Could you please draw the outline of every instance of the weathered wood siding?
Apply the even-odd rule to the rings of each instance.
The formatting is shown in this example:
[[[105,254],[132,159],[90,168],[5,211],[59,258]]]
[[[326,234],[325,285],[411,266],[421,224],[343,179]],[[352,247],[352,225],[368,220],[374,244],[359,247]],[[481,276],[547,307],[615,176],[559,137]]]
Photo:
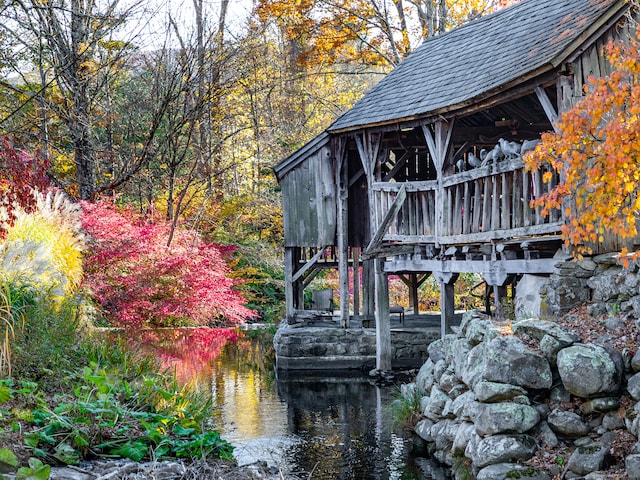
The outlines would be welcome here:
[[[337,189],[331,152],[328,144],[315,152],[285,175],[281,182],[283,205],[283,222],[286,247],[309,247],[335,245],[336,235],[336,221]]]
[[[579,53],[571,62],[572,77],[559,77],[557,84],[559,108],[561,112],[569,109],[585,97],[585,87],[589,87],[589,78],[599,78],[612,74],[612,66],[603,50],[610,41],[628,41],[635,33],[635,26],[623,18],[607,31],[593,44]],[[590,244],[595,253],[606,253],[620,250],[624,247],[631,249],[637,249],[640,244],[640,237],[626,239],[610,234],[604,234],[604,243]]]

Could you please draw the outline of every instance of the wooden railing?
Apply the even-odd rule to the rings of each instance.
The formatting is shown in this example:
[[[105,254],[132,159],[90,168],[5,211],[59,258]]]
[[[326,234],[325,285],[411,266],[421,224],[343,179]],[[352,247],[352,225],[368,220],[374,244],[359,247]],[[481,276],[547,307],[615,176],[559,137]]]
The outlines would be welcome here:
[[[532,235],[558,231],[562,213],[554,209],[548,216],[543,216],[539,208],[535,209],[530,206],[531,200],[537,198],[557,185],[558,177],[554,172],[549,183],[543,183],[543,171],[527,172],[521,160],[516,159],[452,175],[444,178],[440,187],[437,181],[398,183],[392,182],[377,183],[373,185],[375,203],[376,225],[380,225],[402,185],[406,190],[406,198],[399,212],[386,233],[385,239],[403,241],[449,243],[465,243],[518,235]]]

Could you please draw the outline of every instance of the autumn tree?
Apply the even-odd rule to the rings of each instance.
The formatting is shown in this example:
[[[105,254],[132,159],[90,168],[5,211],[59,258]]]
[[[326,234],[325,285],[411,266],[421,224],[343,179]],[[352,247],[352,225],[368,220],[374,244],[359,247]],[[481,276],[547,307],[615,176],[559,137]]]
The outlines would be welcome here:
[[[292,44],[292,53],[300,63],[322,62],[328,59],[373,65],[397,65],[424,39],[460,25],[480,16],[513,3],[518,0],[309,0],[298,2],[290,2],[286,0],[259,0],[257,10],[262,20],[272,19],[280,25],[286,37]]]
[[[83,199],[92,199],[96,188],[96,150],[92,130],[97,100],[101,98],[105,71],[114,67],[124,50],[121,43],[113,43],[113,36],[129,16],[136,4],[126,6],[120,5],[120,0],[111,0],[105,3],[88,0],[26,0],[8,3],[2,10],[2,30],[11,37],[15,50],[25,51],[38,72],[40,87],[30,98],[47,107],[42,112],[54,112],[67,128],[72,146],[78,196]],[[55,86],[60,96],[55,102],[43,93],[51,86]],[[16,88],[5,83],[5,88]],[[18,70],[25,66],[15,65]]]
[[[640,208],[639,186],[640,182],[640,151],[640,38],[636,37],[627,42],[610,43],[605,50],[613,69],[610,75],[600,78],[590,78],[584,98],[572,108],[563,114],[557,126],[560,133],[544,133],[540,146],[524,157],[529,169],[546,168],[545,180],[550,180],[554,171],[560,174],[560,184],[535,202],[545,213],[552,209],[562,209],[566,220],[562,228],[565,243],[574,247],[578,254],[591,253],[590,244],[603,243],[607,235],[615,235],[625,239],[638,235],[637,221]]]

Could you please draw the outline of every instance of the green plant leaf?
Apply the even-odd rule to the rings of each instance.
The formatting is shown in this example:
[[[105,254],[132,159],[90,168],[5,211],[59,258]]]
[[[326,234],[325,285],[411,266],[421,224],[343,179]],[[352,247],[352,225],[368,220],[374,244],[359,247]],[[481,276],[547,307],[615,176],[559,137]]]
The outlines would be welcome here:
[[[186,428],[179,424],[178,424],[174,426],[173,431],[176,435],[181,436],[187,436],[196,433],[196,429],[191,427],[190,428]]]
[[[22,467],[17,471],[16,476],[16,480],[45,480],[49,479],[50,473],[50,466],[43,464],[39,459],[33,458],[29,458],[29,467]]]
[[[135,461],[140,461],[144,458],[147,453],[148,448],[146,444],[140,440],[132,442],[130,441],[118,448],[110,450],[109,454],[112,454],[128,458]]]
[[[0,474],[5,473],[10,473],[16,470],[18,466],[18,461],[16,456],[12,450],[5,448],[0,448]]]
[[[12,450],[5,448],[0,448],[0,461],[0,465],[5,464],[15,468],[17,468],[18,464],[17,458],[15,454]]]
[[[67,465],[76,465],[80,463],[81,457],[80,453],[75,449],[69,445],[65,443],[61,443],[56,447],[56,451],[53,455],[56,459]]]
[[[3,403],[7,402],[12,396],[11,388],[10,387],[6,385],[0,384],[0,404]]]
[[[26,433],[24,436],[24,444],[28,447],[32,448],[36,448],[38,445],[40,441],[40,437],[38,433]]]

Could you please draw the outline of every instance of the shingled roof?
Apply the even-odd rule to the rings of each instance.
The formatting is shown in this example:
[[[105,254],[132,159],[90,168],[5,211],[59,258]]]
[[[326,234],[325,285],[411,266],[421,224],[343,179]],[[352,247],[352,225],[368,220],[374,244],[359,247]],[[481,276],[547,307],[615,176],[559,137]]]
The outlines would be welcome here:
[[[447,33],[427,40],[401,63],[353,107],[334,122],[329,128],[329,132],[355,129],[369,125],[390,123],[453,111],[464,105],[491,94],[529,77],[533,77],[558,66],[599,28],[625,8],[625,2],[618,0],[523,0],[518,4],[481,18]]]

